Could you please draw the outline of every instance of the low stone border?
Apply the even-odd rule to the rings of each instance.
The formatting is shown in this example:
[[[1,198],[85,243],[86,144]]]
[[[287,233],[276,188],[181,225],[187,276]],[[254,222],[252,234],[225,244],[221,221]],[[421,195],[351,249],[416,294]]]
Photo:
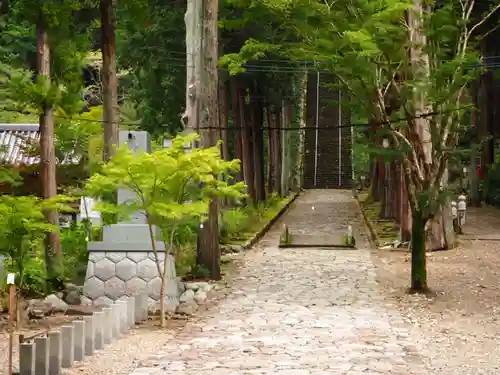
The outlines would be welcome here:
[[[85,316],[81,319],[74,320],[71,325],[66,325],[50,331],[43,335],[21,342],[19,348],[19,375],[60,375],[62,369],[71,368],[74,361],[83,361],[85,357],[92,356],[95,350],[100,350],[125,334],[137,324],[148,320],[148,293],[144,291],[133,297],[124,297],[90,316]]]
[[[354,197],[362,216],[364,222],[366,227],[367,228],[370,235],[369,239],[370,239],[371,246],[375,248],[376,250],[380,245],[381,243],[376,231],[375,231],[371,222],[366,215],[363,209],[363,206],[357,194],[355,194]]]
[[[241,245],[243,249],[249,249],[262,238],[267,231],[278,221],[289,208],[293,202],[297,199],[301,192],[300,191],[293,194],[289,199],[273,218],[256,233],[248,240],[242,245]]]

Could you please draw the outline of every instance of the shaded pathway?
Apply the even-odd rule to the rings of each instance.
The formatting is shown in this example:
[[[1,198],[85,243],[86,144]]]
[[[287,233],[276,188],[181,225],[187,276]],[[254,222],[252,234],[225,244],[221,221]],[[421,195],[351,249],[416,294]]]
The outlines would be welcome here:
[[[375,270],[368,250],[321,250],[317,249],[295,250],[278,250],[276,246],[279,230],[274,229],[260,243],[261,248],[249,253],[240,275],[235,281],[232,293],[216,307],[209,310],[196,320],[192,321],[171,340],[167,341],[161,350],[142,363],[132,375],[203,375],[210,373],[216,375],[259,374],[308,375],[333,374],[427,374],[399,314],[388,306],[376,293]],[[292,228],[301,229],[311,234],[319,235],[344,230],[347,222],[356,222],[362,228],[355,203],[349,191],[321,190],[309,190],[300,197],[283,220]],[[361,245],[363,238],[360,229],[357,242]],[[315,205],[315,213],[311,214],[310,205]]]

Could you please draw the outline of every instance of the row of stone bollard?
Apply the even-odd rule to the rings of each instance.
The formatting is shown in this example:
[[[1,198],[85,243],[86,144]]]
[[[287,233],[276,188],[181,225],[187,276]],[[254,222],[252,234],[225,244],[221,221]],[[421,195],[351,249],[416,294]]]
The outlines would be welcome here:
[[[62,326],[57,330],[49,331],[45,336],[37,337],[29,342],[21,342],[19,350],[19,375],[60,375],[63,368],[71,368],[74,361],[83,361],[86,356],[92,356],[95,350],[100,350],[125,334],[136,324],[146,321],[148,317],[148,295],[146,291],[133,297],[124,297],[98,312],[94,312],[92,316],[84,316],[82,320],[74,320],[71,325]]]

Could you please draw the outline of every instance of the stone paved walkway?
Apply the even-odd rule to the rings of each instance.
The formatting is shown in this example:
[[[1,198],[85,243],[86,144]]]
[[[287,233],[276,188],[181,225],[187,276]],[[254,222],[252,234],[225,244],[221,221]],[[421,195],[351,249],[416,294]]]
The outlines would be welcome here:
[[[286,375],[357,374],[394,374],[407,375],[428,374],[400,315],[378,296],[376,291],[375,270],[368,250],[277,249],[279,232],[275,229],[260,244],[260,248],[249,253],[245,265],[233,286],[233,292],[217,306],[190,323],[175,337],[164,344],[163,350],[149,357],[132,375],[221,375],[280,374]],[[358,233],[357,243],[361,245],[364,237],[355,202],[348,191],[317,190],[304,193],[283,220],[292,228],[301,228],[311,234],[345,230],[346,222],[354,223]],[[310,206],[315,205],[314,215]]]

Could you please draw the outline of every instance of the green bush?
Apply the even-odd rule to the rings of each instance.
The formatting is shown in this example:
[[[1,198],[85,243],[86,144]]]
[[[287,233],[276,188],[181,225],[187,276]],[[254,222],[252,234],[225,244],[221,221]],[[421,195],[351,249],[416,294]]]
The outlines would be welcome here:
[[[84,280],[88,260],[87,239],[91,240],[93,236],[92,233],[92,229],[87,222],[82,222],[81,224],[73,225],[69,228],[65,228],[61,230],[61,244],[63,255],[62,274],[64,281],[69,281],[78,284],[82,284]]]

